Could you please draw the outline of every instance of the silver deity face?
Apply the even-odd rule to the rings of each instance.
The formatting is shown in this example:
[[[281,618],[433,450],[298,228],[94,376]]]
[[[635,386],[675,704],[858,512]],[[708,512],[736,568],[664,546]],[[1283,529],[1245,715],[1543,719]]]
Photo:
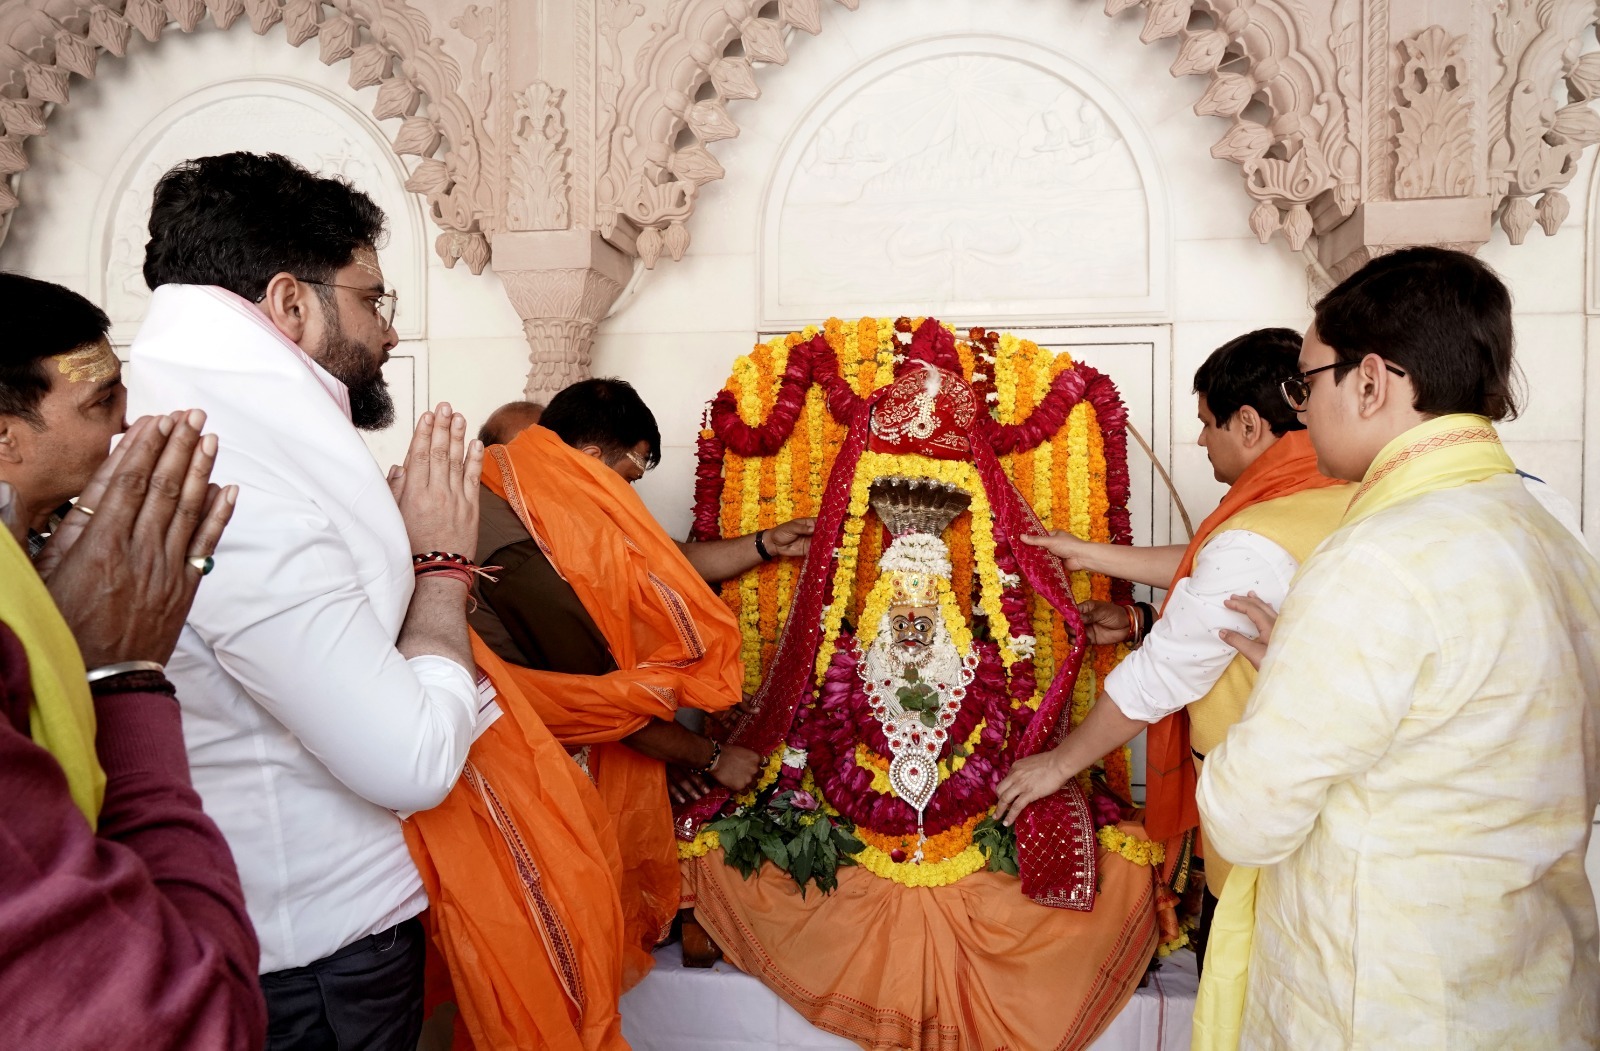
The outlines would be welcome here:
[[[891,653],[905,664],[915,666],[925,663],[931,653],[930,648],[934,640],[937,611],[926,606],[892,606],[888,611],[888,622],[892,645]]]

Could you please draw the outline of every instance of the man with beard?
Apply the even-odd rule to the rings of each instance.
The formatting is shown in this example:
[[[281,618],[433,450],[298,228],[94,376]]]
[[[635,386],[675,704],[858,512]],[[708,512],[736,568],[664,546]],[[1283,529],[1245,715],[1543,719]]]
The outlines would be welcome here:
[[[415,1049],[421,1024],[424,934],[417,917],[429,903],[396,814],[432,807],[446,797],[463,767],[481,710],[465,618],[466,589],[476,545],[481,444],[466,441],[466,421],[443,404],[420,419],[404,466],[385,485],[358,432],[388,425],[395,414],[380,369],[394,343],[395,294],[386,290],[376,254],[385,218],[374,202],[342,181],[315,176],[283,157],[236,153],[181,163],[162,178],[155,191],[144,274],[154,296],[133,350],[129,403],[139,415],[202,405],[221,441],[215,477],[239,487],[238,510],[167,669],[179,693],[194,785],[231,846],[262,948],[260,970],[269,1013],[268,1048]],[[465,571],[414,570],[419,554],[455,555]]]

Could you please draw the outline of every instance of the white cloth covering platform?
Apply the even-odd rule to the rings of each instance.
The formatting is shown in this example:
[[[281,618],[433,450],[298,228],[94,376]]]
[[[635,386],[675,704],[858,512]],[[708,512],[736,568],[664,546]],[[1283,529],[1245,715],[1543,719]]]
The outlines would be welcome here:
[[[620,1001],[623,1033],[635,1051],[858,1051],[857,1044],[816,1028],[757,979],[721,960],[711,969],[685,969],[682,963],[681,945],[673,944],[657,950],[655,969]],[[1168,956],[1092,1047],[1093,1051],[1188,1051],[1198,983],[1193,953],[1183,949]],[[1043,1051],[1015,1047],[1008,1051]]]

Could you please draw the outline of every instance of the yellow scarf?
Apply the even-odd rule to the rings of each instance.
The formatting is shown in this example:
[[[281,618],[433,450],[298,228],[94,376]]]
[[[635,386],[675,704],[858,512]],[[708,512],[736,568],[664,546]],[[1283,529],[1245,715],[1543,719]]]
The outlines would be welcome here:
[[[1349,526],[1395,504],[1428,492],[1452,488],[1516,470],[1490,420],[1480,415],[1453,414],[1434,418],[1397,436],[1378,453],[1345,514],[1341,527]]]
[[[106,780],[95,750],[96,721],[82,656],[68,627],[29,560],[8,529],[0,528],[0,620],[19,638],[27,655],[34,700],[30,713],[31,739],[53,755],[64,771],[73,801],[93,827],[97,826]]]
[[[1393,439],[1376,456],[1344,515],[1340,529],[1350,527],[1380,511],[1429,492],[1457,487],[1516,470],[1490,420],[1480,415],[1454,414],[1433,418]],[[1231,1051],[1239,1046],[1252,948],[1258,868],[1234,867],[1223,889],[1213,919],[1194,1019],[1191,1051]]]

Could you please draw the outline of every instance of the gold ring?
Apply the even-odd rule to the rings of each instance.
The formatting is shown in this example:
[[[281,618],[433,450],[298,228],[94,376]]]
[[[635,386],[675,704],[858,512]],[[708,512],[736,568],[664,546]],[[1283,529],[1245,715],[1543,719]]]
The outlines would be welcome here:
[[[212,571],[215,565],[214,559],[210,556],[191,556],[186,559],[188,565],[200,572],[202,576],[207,575]]]
[[[73,504],[73,509],[81,512],[88,516],[92,517],[95,513],[93,509],[80,503]]]

